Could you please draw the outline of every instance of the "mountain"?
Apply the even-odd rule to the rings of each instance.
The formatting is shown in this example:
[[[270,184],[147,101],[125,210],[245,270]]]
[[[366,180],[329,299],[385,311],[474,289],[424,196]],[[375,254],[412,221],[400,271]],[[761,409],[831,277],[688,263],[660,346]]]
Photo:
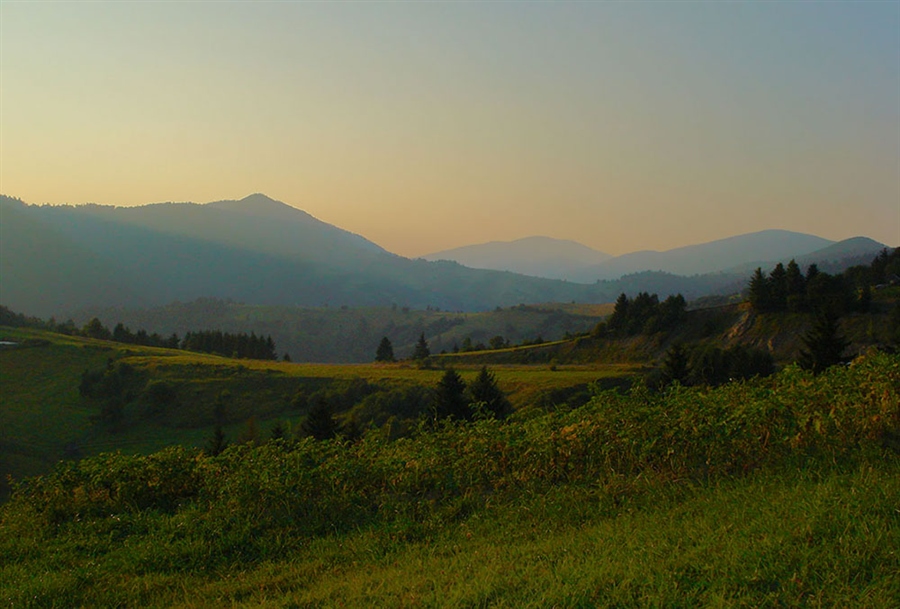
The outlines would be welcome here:
[[[833,244],[825,248],[797,258],[796,262],[803,268],[815,263],[821,270],[831,273],[841,272],[849,266],[860,264],[868,265],[879,252],[884,249],[886,245],[865,237],[854,237]]]
[[[164,203],[130,207],[101,206],[97,205],[42,207],[42,219],[59,231],[76,237],[87,229],[87,223],[139,228],[177,237],[289,259],[320,262],[330,267],[349,268],[375,254],[389,254],[385,250],[362,237],[316,219],[306,212],[260,194],[254,194],[239,200],[220,201],[206,204],[184,203]]]
[[[782,230],[767,230],[664,251],[640,251],[614,257],[576,242],[539,237],[533,237],[507,242],[492,242],[446,250],[423,256],[427,260],[451,260],[473,268],[505,270],[532,276],[560,279],[587,284],[607,280],[615,280],[630,274],[654,271],[681,276],[689,276],[724,272],[749,273],[758,266],[767,266],[769,262],[799,258],[832,246],[835,242],[813,235]],[[845,247],[848,256],[855,251],[860,254],[868,245],[860,242]],[[844,246],[824,254],[841,260]],[[860,237],[869,244],[877,242]]]
[[[0,303],[28,315],[66,317],[78,312],[114,307],[148,307],[211,298],[262,305],[318,306],[396,306],[414,309],[439,308],[446,311],[480,311],[521,304],[556,302],[604,303],[613,301],[622,292],[681,293],[688,299],[714,294],[731,293],[745,286],[749,271],[718,272],[685,277],[678,274],[745,264],[770,268],[775,262],[810,254],[812,261],[823,261],[822,270],[833,272],[850,260],[868,262],[881,245],[863,238],[837,244],[811,236],[781,231],[769,231],[666,252],[631,254],[633,265],[612,258],[584,272],[586,283],[528,276],[507,271],[475,269],[450,261],[411,260],[391,253],[360,236],[318,220],[305,212],[259,194],[240,199],[203,204],[165,203],[126,208],[94,205],[70,206],[33,206],[0,194]],[[587,255],[579,244],[532,238],[514,247],[553,253],[542,260],[547,267]],[[624,268],[640,270],[622,275]],[[616,279],[597,280],[605,274]],[[874,246],[868,260],[864,252]]]
[[[105,206],[31,206],[9,197],[0,197],[0,258],[3,264],[0,300],[10,308],[38,316],[62,315],[92,307],[127,306],[153,306],[210,297],[257,304],[315,306],[399,305],[414,308],[439,307],[446,310],[482,310],[522,303],[556,301],[603,302],[612,297],[593,287],[502,272],[471,269],[455,263],[406,259],[388,252],[366,239],[313,218],[307,213],[259,194],[237,201],[224,201],[207,204],[167,203],[128,208]]]
[[[578,273],[610,259],[610,255],[570,240],[561,240],[538,236],[510,241],[497,241],[446,250],[422,256],[427,260],[451,260],[472,268],[501,270],[539,277],[559,279],[569,279]]]
[[[682,247],[662,252],[652,251],[642,251],[618,256],[580,272],[570,280],[586,282],[606,279],[615,279],[624,275],[644,271],[659,271],[686,276],[719,272],[741,268],[752,269],[772,261],[787,260],[805,255],[832,245],[833,241],[812,235],[782,230],[767,230],[718,240],[702,244]]]

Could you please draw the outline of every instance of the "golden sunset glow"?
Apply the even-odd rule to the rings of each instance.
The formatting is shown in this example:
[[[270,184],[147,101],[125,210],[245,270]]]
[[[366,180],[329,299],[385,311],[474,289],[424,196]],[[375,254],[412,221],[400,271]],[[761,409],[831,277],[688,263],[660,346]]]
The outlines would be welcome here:
[[[396,253],[411,256],[477,242],[542,235],[576,240],[609,253],[670,248],[768,228],[784,228],[837,240],[861,234],[889,244],[900,244],[900,5],[893,3],[570,3],[2,3],[0,31],[0,192],[33,203],[93,203],[131,205],[165,201],[207,202],[261,192],[370,239]]]

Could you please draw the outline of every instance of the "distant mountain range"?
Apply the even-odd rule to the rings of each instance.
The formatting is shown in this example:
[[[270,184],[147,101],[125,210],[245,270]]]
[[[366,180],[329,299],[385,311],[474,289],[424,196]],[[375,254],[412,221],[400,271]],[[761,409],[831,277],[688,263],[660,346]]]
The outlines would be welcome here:
[[[466,246],[425,255],[424,259],[432,261],[445,260],[454,261],[472,268],[507,271],[527,275],[557,279],[576,280],[575,277],[584,274],[590,274],[590,270],[614,257],[574,241],[554,239],[546,237],[535,236],[507,242],[495,241],[483,244]]]
[[[0,194],[0,303],[29,315],[60,316],[99,307],[148,307],[209,297],[253,304],[316,306],[391,305],[473,311],[523,303],[566,302],[610,302],[621,292],[654,291],[663,294],[681,292],[690,298],[742,288],[754,266],[771,267],[776,260],[829,261],[838,270],[852,260],[869,261],[883,246],[864,237],[835,243],[809,235],[770,230],[662,253],[642,252],[614,258],[573,242],[537,237],[506,244],[496,243],[455,250],[467,266],[455,261],[411,260],[391,253],[360,236],[318,220],[307,213],[257,193],[243,199],[202,204],[165,203],[126,208],[109,206],[33,206]],[[491,265],[503,270],[474,269],[468,266]],[[433,255],[448,258],[453,251]]]
[[[575,242],[536,237],[507,242],[493,242],[448,250],[424,256],[425,260],[452,260],[473,268],[511,271],[532,276],[547,277],[583,283],[591,283],[601,280],[614,280],[628,274],[652,271],[688,276],[726,272],[750,272],[758,266],[771,266],[777,262],[794,258],[800,261],[811,255],[813,260],[829,259],[876,252],[885,246],[870,239],[860,237],[837,243],[817,236],[782,230],[767,230],[661,252],[641,251],[614,257]]]

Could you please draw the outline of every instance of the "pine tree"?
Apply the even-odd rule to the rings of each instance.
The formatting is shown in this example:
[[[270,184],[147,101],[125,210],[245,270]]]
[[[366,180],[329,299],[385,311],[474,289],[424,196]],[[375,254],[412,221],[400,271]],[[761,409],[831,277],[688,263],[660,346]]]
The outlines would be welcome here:
[[[769,290],[769,294],[772,310],[777,311],[784,311],[787,307],[788,287],[787,274],[783,265],[779,262],[771,272],[768,279]]]
[[[281,422],[276,422],[276,424],[271,428],[270,433],[270,438],[272,441],[285,440],[286,438],[286,431],[284,427]]]
[[[753,309],[758,312],[768,312],[771,308],[771,300],[769,290],[769,285],[765,274],[758,267],[750,281],[748,289],[749,291],[749,300]]]
[[[495,418],[501,419],[507,416],[511,411],[511,405],[503,391],[499,388],[494,374],[489,371],[486,366],[483,366],[477,377],[469,386],[469,392],[473,403],[482,403],[488,412],[492,414]]]
[[[213,434],[208,443],[208,447],[207,451],[210,455],[215,456],[219,455],[227,446],[227,441],[221,425],[217,424],[214,429]]]
[[[302,425],[303,431],[317,440],[326,440],[334,438],[337,434],[338,430],[338,424],[334,419],[330,408],[326,400],[322,399],[317,399],[310,409]]]
[[[804,369],[810,370],[815,374],[819,374],[829,367],[841,362],[843,352],[849,344],[839,332],[837,317],[827,312],[822,312],[817,315],[810,330],[801,339],[805,347],[801,352],[799,362]]]
[[[385,335],[381,340],[376,352],[375,361],[382,362],[394,362],[395,358],[392,345],[389,339]]]
[[[424,333],[421,333],[413,353],[412,359],[417,360],[422,360],[427,359],[430,355],[430,351],[427,342],[425,338]]]
[[[668,383],[676,381],[681,384],[685,384],[689,374],[689,354],[683,343],[678,342],[672,345],[667,351],[663,362],[662,371],[663,375]]]
[[[613,313],[609,318],[606,325],[612,330],[625,329],[628,319],[630,301],[625,293],[621,293],[616,301]]]
[[[436,418],[441,419],[451,417],[464,420],[470,420],[473,414],[465,397],[466,385],[460,375],[454,369],[448,368],[436,387],[434,402],[434,411]]]
[[[787,297],[787,307],[789,311],[796,312],[803,311],[806,305],[805,300],[805,280],[796,261],[793,258],[789,263],[786,269]]]

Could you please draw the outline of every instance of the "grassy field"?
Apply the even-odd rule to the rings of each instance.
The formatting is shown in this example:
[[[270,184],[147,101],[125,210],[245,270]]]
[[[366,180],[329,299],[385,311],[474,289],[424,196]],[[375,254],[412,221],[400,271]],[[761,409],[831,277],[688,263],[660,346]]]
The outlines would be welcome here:
[[[172,444],[205,447],[216,422],[214,411],[221,396],[227,396],[224,430],[230,440],[242,437],[251,418],[259,436],[265,437],[275,424],[297,429],[306,412],[292,401],[298,392],[309,394],[330,388],[345,391],[362,382],[367,392],[414,386],[434,387],[444,372],[441,368],[423,369],[411,363],[383,364],[302,364],[253,360],[238,360],[210,355],[127,345],[24,328],[0,328],[0,339],[19,343],[19,347],[0,349],[0,500],[8,494],[7,474],[18,478],[47,472],[59,459],[81,457],[116,450],[146,454]],[[630,365],[542,366],[492,366],[499,384],[519,411],[548,406],[555,400],[564,401],[577,394],[586,399],[590,383],[624,384],[642,369]],[[129,364],[139,375],[137,395],[126,407],[124,421],[113,428],[96,421],[100,406],[78,394],[83,371],[104,369],[110,360],[116,365]],[[175,400],[152,409],[146,395],[146,386],[162,382],[174,389]],[[457,366],[465,381],[472,380],[481,366],[461,363]]]
[[[248,607],[667,607],[732,606],[895,607],[900,591],[900,447],[900,357],[874,353],[815,377],[792,366],[769,378],[711,388],[675,388],[656,394],[639,389],[628,395],[602,391],[584,406],[513,420],[446,424],[394,442],[373,433],[356,443],[302,441],[233,446],[217,457],[172,448],[146,457],[106,455],[59,467],[54,474],[25,483],[0,511],[0,604],[27,607],[109,606]]]

